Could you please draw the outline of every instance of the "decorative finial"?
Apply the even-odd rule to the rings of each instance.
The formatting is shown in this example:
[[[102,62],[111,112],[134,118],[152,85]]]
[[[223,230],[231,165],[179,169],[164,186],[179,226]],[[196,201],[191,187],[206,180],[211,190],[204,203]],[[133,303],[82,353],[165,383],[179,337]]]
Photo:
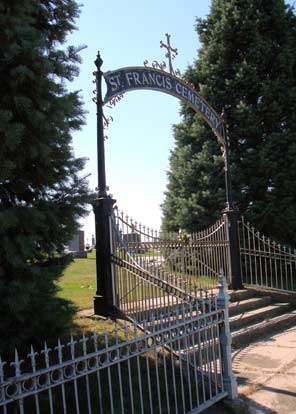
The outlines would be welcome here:
[[[100,55],[100,52],[98,51],[96,60],[95,61],[94,63],[99,71],[103,63],[103,61]]]
[[[170,36],[167,32],[165,35],[167,39],[167,44],[166,44],[162,41],[160,41],[160,45],[161,49],[163,47],[167,49],[166,58],[168,58],[169,62],[169,70],[171,75],[175,75],[172,63],[172,61],[178,53],[178,49],[176,48],[172,48],[170,43],[170,39],[171,35]]]
[[[172,61],[178,53],[178,49],[176,48],[172,48],[171,44],[170,43],[170,37],[172,36],[166,33],[167,43],[166,45],[163,41],[160,41],[160,47],[163,48],[167,49],[167,54],[166,52],[165,56],[168,60],[168,65],[169,73],[173,76],[181,78],[183,82],[188,83],[182,76],[180,70],[178,69],[174,69],[173,66]],[[154,60],[151,64],[152,68],[161,70],[162,72],[166,72],[167,65],[163,60],[160,64],[158,61]],[[145,67],[149,67],[149,63],[147,59],[146,61],[145,59],[144,64]]]
[[[218,273],[218,278],[219,288],[224,289],[225,285],[225,278],[223,269],[221,267],[219,274]]]

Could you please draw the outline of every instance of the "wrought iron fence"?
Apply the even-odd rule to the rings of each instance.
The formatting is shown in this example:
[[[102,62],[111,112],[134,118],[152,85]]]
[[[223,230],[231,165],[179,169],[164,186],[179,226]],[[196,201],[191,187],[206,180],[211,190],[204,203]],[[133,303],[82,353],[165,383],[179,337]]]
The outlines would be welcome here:
[[[166,234],[147,228],[115,209],[110,223],[113,230],[112,256],[114,281],[114,295],[117,306],[123,311],[138,320],[147,317],[147,312],[151,310],[161,312],[179,304],[183,302],[193,302],[199,298],[202,290],[217,288],[219,269],[228,270],[228,245],[225,224],[222,218],[215,225],[204,231],[190,235],[184,234]]]
[[[211,299],[201,298],[198,306],[186,305],[179,307],[167,314],[162,314],[160,318],[151,317],[149,321],[143,321],[144,332],[139,331],[136,323],[115,328],[110,335],[107,331],[102,335],[83,336],[78,340],[70,339],[69,343],[63,345],[59,340],[56,347],[49,348],[46,344],[41,352],[35,352],[33,348],[26,358],[21,359],[16,351],[14,362],[0,362],[0,412],[4,414],[47,413],[144,413],[198,413],[227,395],[231,398],[236,398],[236,384],[231,371],[230,337],[228,320],[227,297],[221,282],[219,295]]]
[[[241,270],[243,284],[274,289],[289,292],[296,292],[296,251],[286,247],[273,241],[269,238],[261,234],[242,218],[239,222],[239,230]]]

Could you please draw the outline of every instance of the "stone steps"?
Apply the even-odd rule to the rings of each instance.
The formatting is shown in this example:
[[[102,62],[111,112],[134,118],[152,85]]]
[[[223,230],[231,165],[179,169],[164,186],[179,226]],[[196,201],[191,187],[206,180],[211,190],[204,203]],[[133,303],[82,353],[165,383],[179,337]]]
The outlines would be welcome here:
[[[248,289],[241,289],[243,290],[229,291],[227,292],[229,293],[231,302],[234,302],[246,300],[254,297],[254,296],[258,297],[257,296],[252,290]]]
[[[253,341],[263,336],[268,333],[281,330],[296,323],[296,316],[292,311],[291,305],[288,301],[288,297],[274,297],[271,292],[260,293],[250,289],[245,289],[238,291],[233,291],[229,292],[231,300],[229,307],[229,319],[233,340],[233,347],[237,348]],[[166,313],[169,309],[172,310],[181,306],[177,303],[163,304],[161,300],[158,306],[149,306],[149,310],[143,319],[149,320],[149,315],[152,308],[156,308],[156,319],[154,322],[154,329],[160,328],[160,322],[158,317],[162,313]],[[170,325],[165,321],[162,324],[163,327]],[[148,321],[148,328],[150,324]]]
[[[237,315],[255,309],[266,306],[270,304],[271,304],[272,300],[271,296],[268,296],[264,297],[256,297],[250,298],[243,300],[238,300],[234,302],[231,302],[229,306],[229,316]]]
[[[290,307],[289,303],[276,303],[266,306],[250,310],[245,312],[239,313],[229,319],[231,333],[246,326],[271,319],[272,318],[281,314],[288,312]]]
[[[271,332],[278,332],[296,324],[296,312],[289,301],[285,298],[286,302],[278,301],[279,297],[273,297],[272,292],[266,292],[264,296],[261,292],[258,296],[254,290],[245,289],[240,291],[230,292],[231,302],[229,308],[230,319],[229,319],[232,336],[232,344],[233,348],[238,348],[256,340]]]
[[[272,333],[279,332],[284,330],[294,325],[296,326],[296,311],[295,310],[272,318],[264,321],[247,326],[232,333],[232,344],[233,348],[238,348],[242,346],[250,343],[262,337],[267,334]]]

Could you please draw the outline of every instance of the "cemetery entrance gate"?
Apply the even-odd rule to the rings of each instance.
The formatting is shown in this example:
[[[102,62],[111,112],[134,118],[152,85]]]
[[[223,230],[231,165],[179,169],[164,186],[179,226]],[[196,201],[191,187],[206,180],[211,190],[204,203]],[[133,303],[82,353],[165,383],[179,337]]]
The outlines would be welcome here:
[[[223,120],[196,90],[173,68],[172,60],[177,51],[170,46],[170,35],[166,34],[167,44],[161,43],[167,50],[168,65],[169,71],[165,71],[166,65],[154,62],[149,67],[145,61],[143,67],[126,67],[104,73],[101,71],[102,61],[99,53],[95,62],[97,119],[98,196],[94,204],[96,231],[96,255],[97,291],[94,300],[94,313],[98,315],[115,316],[121,315],[135,323],[140,329],[149,334],[158,328],[168,338],[184,333],[184,344],[176,349],[171,345],[165,347],[172,360],[182,367],[186,360],[187,367],[186,376],[189,388],[184,395],[182,412],[189,414],[199,413],[219,400],[226,397],[233,399],[237,397],[237,387],[236,380],[232,372],[231,355],[231,338],[228,316],[228,297],[223,272],[225,270],[229,285],[233,288],[240,288],[240,268],[230,242],[235,242],[238,250],[236,216],[232,206],[227,138]],[[171,95],[186,103],[207,122],[216,136],[223,152],[225,164],[226,208],[222,219],[205,232],[197,233],[189,236],[185,234],[167,235],[153,231],[135,222],[117,210],[114,199],[107,193],[104,144],[104,127],[110,121],[104,116],[103,107],[107,103],[115,105],[121,98],[124,93],[138,89],[151,90]],[[192,308],[197,321],[193,335],[185,325],[179,326],[180,321],[193,327]],[[176,387],[184,391],[183,367]],[[191,387],[195,388],[197,393],[202,392],[203,398],[192,399]],[[102,82],[103,78],[107,86],[106,96],[102,98]],[[159,394],[159,413],[163,409]],[[170,383],[165,378],[164,384],[167,390]],[[185,408],[185,401],[188,396],[189,408]],[[167,406],[170,407],[169,398],[167,393]],[[164,332],[169,327],[171,332]],[[180,412],[176,405],[176,412]]]
[[[101,71],[102,61],[99,52],[95,61],[96,67],[95,75],[96,79],[97,132],[98,183],[98,196],[94,204],[94,208],[96,227],[96,246],[97,260],[96,264],[97,276],[97,291],[94,300],[94,306],[95,314],[111,314],[117,311],[114,297],[115,293],[114,278],[112,267],[113,248],[111,239],[112,229],[110,218],[112,215],[115,202],[107,193],[105,161],[104,136],[104,127],[109,122],[104,115],[103,108],[107,103],[115,105],[122,97],[124,93],[135,90],[151,90],[168,94],[177,98],[186,103],[208,123],[217,139],[222,151],[225,163],[226,213],[227,217],[225,229],[228,233],[227,238],[232,245],[227,258],[229,265],[227,271],[227,284],[233,288],[241,288],[239,263],[234,259],[238,256],[234,249],[238,249],[237,230],[237,219],[232,202],[229,163],[229,156],[228,139],[225,130],[223,115],[219,116],[215,111],[195,89],[193,85],[189,84],[180,74],[180,70],[174,70],[172,60],[177,53],[177,49],[172,48],[170,44],[170,36],[166,34],[167,44],[161,42],[161,46],[167,49],[168,71],[165,70],[167,64],[154,61],[150,67],[145,60],[144,66],[132,67],[126,67],[104,73]],[[106,81],[107,91],[105,97],[102,96],[102,79]],[[208,239],[208,243],[214,242]],[[216,277],[218,273],[216,269]]]

